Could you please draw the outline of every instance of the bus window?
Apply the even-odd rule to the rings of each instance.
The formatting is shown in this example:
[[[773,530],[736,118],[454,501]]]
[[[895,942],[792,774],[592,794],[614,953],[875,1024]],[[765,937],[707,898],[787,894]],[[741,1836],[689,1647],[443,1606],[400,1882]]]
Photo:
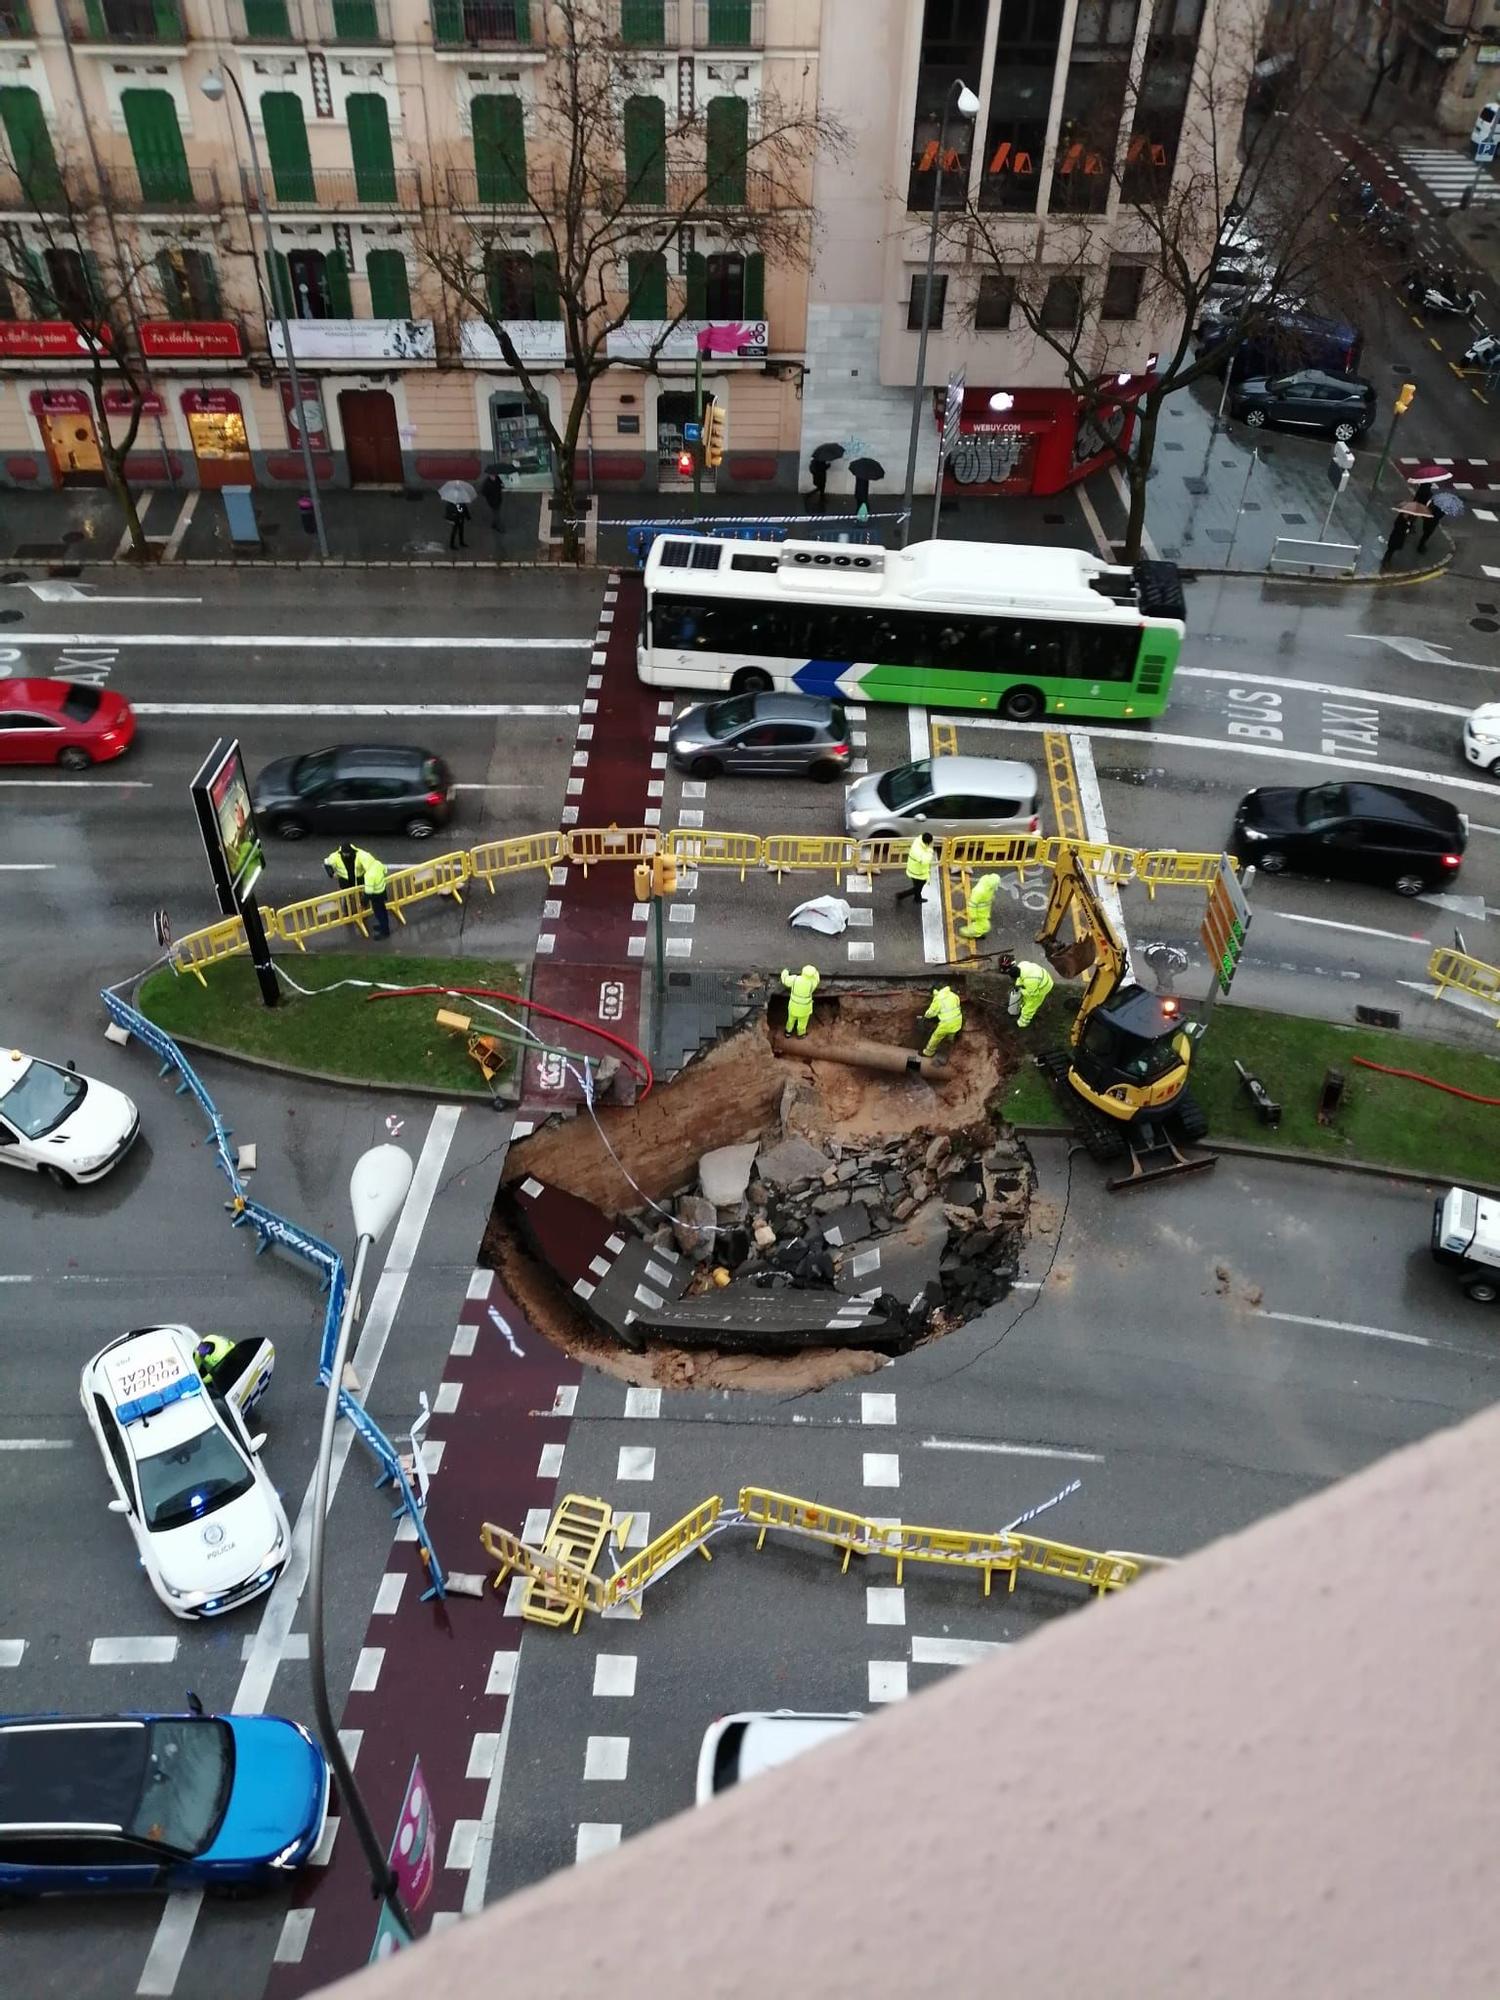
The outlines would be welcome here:
[[[1074,627],[1072,633],[1071,658],[1065,671],[1078,679],[1129,683],[1134,677],[1139,634],[1134,628],[1102,627]]]

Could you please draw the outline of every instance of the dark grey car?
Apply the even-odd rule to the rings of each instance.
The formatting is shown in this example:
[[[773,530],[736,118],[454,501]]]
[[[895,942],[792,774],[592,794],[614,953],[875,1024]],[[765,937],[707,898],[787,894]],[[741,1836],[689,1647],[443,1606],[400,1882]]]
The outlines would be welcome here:
[[[693,706],[681,712],[672,722],[669,743],[671,761],[694,777],[705,778],[728,774],[806,775],[827,782],[846,774],[852,750],[844,708],[824,698],[771,692],[741,695]]]
[[[1330,432],[1340,441],[1361,437],[1375,418],[1376,394],[1372,384],[1360,377],[1336,375],[1317,369],[1307,369],[1271,378],[1247,378],[1230,394],[1230,414],[1253,428],[1265,425]]]
[[[301,757],[281,759],[263,769],[253,787],[254,809],[262,830],[285,839],[300,839],[311,833],[341,835],[399,833],[415,839],[428,838],[452,817],[455,789],[447,764],[434,754],[414,746],[337,746]]]

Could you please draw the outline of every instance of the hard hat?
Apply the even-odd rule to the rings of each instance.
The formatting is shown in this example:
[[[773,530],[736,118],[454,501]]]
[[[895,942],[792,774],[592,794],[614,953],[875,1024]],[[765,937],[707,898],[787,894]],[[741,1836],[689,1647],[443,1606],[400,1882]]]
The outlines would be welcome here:
[[[805,964],[802,970],[802,976],[806,978],[818,978],[817,968],[810,964]]]

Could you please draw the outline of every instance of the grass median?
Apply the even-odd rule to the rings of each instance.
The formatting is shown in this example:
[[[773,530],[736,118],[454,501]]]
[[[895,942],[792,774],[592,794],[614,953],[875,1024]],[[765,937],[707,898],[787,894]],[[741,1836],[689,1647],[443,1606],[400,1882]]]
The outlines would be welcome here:
[[[435,1012],[445,1002],[435,995],[371,1002],[368,984],[339,986],[342,980],[407,985],[491,986],[518,993],[519,969],[510,961],[367,954],[320,953],[279,961],[297,985],[313,990],[305,997],[283,981],[283,1004],[272,1010],[263,1005],[252,968],[242,957],[209,970],[206,983],[162,969],[146,977],[137,1000],[141,1012],[171,1035],[268,1064],[312,1071],[352,1082],[376,1082],[460,1093],[486,1091],[479,1069],[467,1054],[465,1035],[436,1025]],[[488,1021],[481,1010],[460,1000],[446,1003],[453,1011],[474,1012],[476,1026],[488,1029],[504,1024]],[[514,1066],[514,1045],[504,1044],[511,1055],[505,1074]]]
[[[1429,1175],[1439,1181],[1493,1183],[1500,1160],[1500,1105],[1477,1104],[1422,1084],[1359,1067],[1354,1057],[1410,1071],[1479,1095],[1500,1099],[1500,1057],[1437,1044],[1416,1037],[1233,1006],[1220,1006],[1193,1060],[1192,1087],[1207,1116],[1209,1136],[1298,1149],[1332,1159],[1357,1159]],[[1017,1123],[1062,1126],[1065,1117],[1044,1078],[1028,1063],[1012,1083],[1005,1114]],[[1282,1107],[1281,1124],[1273,1129],[1260,1122],[1233,1067],[1236,1056]],[[1346,1086],[1331,1124],[1320,1126],[1315,1116],[1323,1079],[1330,1067],[1342,1070]],[[1054,1014],[1048,1044],[1064,1026],[1066,1014]]]

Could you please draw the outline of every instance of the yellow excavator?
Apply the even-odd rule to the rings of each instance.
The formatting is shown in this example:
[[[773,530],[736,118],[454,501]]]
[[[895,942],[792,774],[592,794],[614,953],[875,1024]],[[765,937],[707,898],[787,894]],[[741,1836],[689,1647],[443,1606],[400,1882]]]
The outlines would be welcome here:
[[[1215,1157],[1183,1150],[1205,1135],[1206,1121],[1188,1086],[1196,1025],[1185,1020],[1178,999],[1147,992],[1129,979],[1127,957],[1092,884],[1071,847],[1063,846],[1058,853],[1048,905],[1036,940],[1056,972],[1068,978],[1087,973],[1083,1001],[1072,1024],[1066,1048],[1036,1059],[1050,1078],[1091,1156],[1106,1163],[1129,1157],[1129,1170],[1108,1182],[1111,1189],[1130,1187],[1168,1176],[1211,1168]],[[1060,932],[1071,913],[1077,935],[1065,942]]]

